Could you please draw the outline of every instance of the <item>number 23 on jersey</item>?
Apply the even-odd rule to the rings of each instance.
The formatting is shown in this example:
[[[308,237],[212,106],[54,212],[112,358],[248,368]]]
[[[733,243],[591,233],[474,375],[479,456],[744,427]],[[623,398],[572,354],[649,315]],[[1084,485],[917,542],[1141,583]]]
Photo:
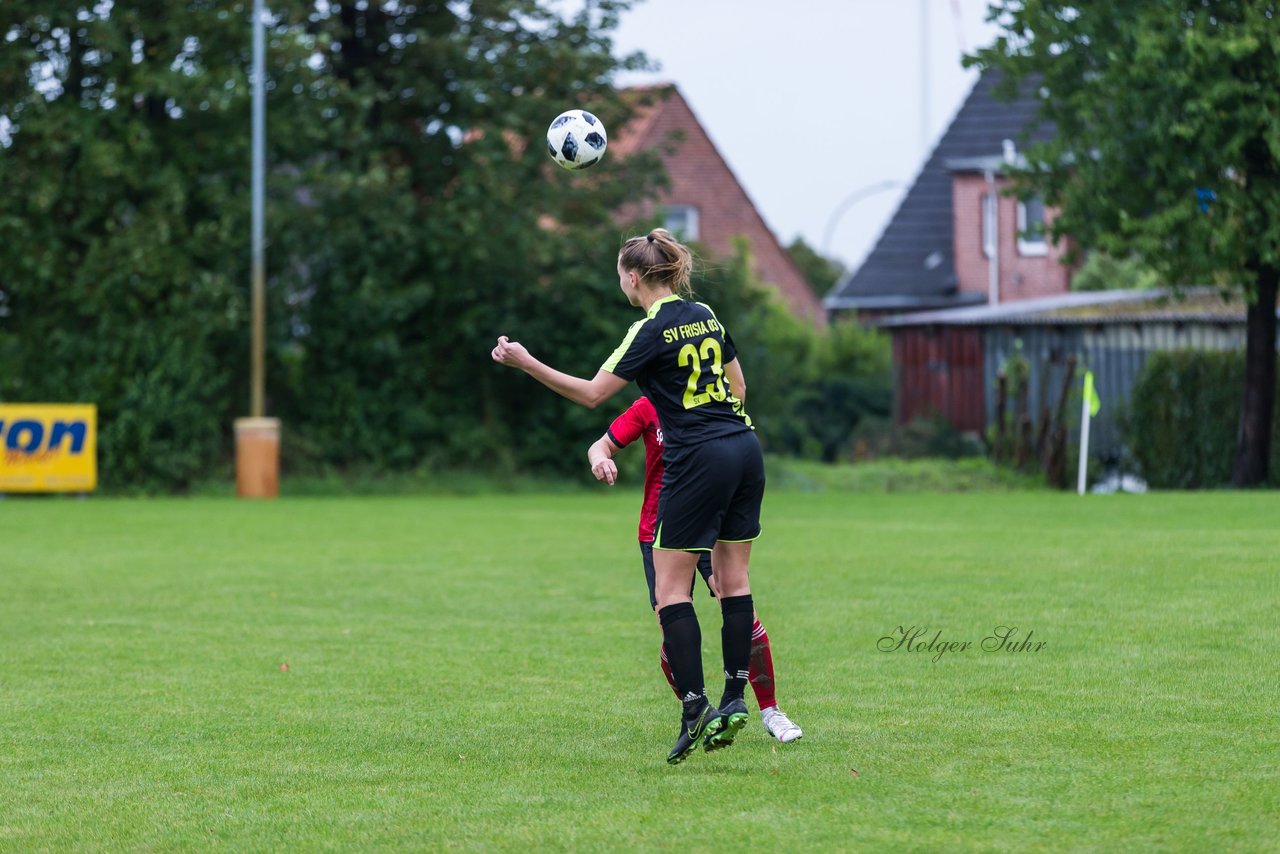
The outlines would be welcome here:
[[[682,367],[689,366],[690,372],[683,398],[684,409],[690,409],[704,405],[712,401],[724,401],[727,396],[724,381],[721,345],[715,338],[707,337],[702,340],[700,344],[688,343],[681,348],[678,355],[678,365]],[[702,391],[697,391],[703,379],[704,363],[711,373]]]

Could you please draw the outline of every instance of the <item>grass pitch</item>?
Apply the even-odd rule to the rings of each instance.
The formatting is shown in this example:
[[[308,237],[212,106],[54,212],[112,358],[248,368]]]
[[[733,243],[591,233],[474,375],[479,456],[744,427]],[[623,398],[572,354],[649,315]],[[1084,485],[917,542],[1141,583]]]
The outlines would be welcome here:
[[[796,745],[776,746],[754,718],[733,748],[670,767],[663,761],[677,730],[677,707],[657,668],[658,628],[647,603],[633,529],[639,494],[601,489],[595,493],[496,497],[294,498],[266,504],[228,500],[9,500],[0,502],[0,850],[699,850],[1274,850],[1280,835],[1280,619],[1280,496],[1258,492],[1081,497],[1051,493],[948,495],[769,494],[752,574],[759,611],[772,639],[782,705],[807,733]],[[700,591],[707,683],[717,692],[719,614]],[[1017,627],[1022,651],[982,649],[998,626]],[[921,628],[911,651],[894,641]]]

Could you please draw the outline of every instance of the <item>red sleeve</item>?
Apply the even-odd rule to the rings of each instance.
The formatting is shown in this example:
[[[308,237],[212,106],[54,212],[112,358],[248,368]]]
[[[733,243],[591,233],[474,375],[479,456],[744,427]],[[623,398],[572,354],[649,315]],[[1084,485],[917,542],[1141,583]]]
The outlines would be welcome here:
[[[648,417],[647,410],[652,411],[652,407],[647,398],[642,397],[638,399],[624,412],[614,419],[608,429],[607,434],[612,442],[619,448],[625,447],[643,436]]]

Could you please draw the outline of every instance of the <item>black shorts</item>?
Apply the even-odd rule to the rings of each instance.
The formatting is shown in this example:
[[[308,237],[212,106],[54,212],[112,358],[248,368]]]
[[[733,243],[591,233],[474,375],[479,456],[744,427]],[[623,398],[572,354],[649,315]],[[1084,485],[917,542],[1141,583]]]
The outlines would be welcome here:
[[[665,550],[708,551],[719,541],[742,542],[754,540],[760,536],[760,511],[765,485],[765,475],[761,448],[755,433],[748,430],[708,440],[673,452],[668,448],[664,453],[665,470],[659,500],[654,548]]]
[[[655,570],[653,559],[653,543],[641,541],[639,545],[649,592],[649,596],[652,608],[656,609]],[[708,592],[714,597],[710,582],[712,571],[711,554],[709,551],[700,553],[697,567],[707,585]],[[692,597],[696,584],[696,578],[691,580],[690,596]]]

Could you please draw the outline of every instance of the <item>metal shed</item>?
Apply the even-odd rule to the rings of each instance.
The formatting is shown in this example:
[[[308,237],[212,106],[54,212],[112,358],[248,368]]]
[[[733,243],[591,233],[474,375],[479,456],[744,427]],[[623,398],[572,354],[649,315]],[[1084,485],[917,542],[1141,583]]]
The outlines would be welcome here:
[[[1102,407],[1091,427],[1091,448],[1101,458],[1120,452],[1124,442],[1124,422],[1135,380],[1151,352],[1183,349],[1243,350],[1245,343],[1245,303],[1237,296],[1225,295],[1216,288],[1196,288],[1177,293],[1167,290],[1085,292],[1011,303],[916,313],[881,319],[877,324],[892,335],[895,373],[895,419],[902,425],[916,418],[942,416],[961,431],[982,432],[995,421],[996,375],[1019,353],[1028,361],[1028,411],[1035,422],[1044,406],[1054,407],[1068,356],[1075,355],[1078,369],[1071,398],[1079,405],[1079,380],[1083,367],[1093,371]]]

